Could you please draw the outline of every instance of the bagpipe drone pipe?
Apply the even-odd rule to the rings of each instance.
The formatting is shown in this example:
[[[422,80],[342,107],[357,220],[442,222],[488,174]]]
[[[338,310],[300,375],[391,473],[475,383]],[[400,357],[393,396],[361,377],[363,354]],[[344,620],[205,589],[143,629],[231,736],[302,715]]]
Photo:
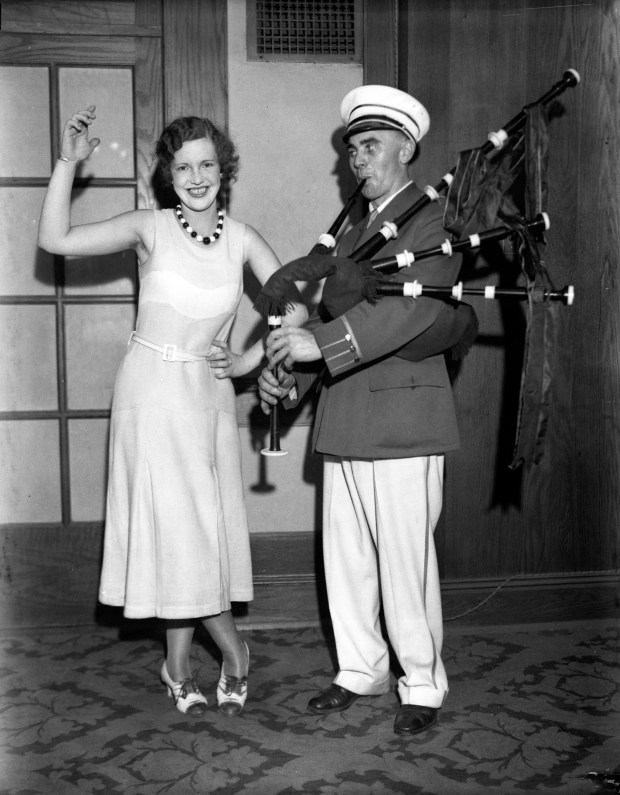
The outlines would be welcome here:
[[[574,303],[573,287],[555,288],[545,261],[545,233],[549,228],[547,209],[548,118],[545,106],[567,89],[580,83],[579,74],[571,68],[539,100],[526,106],[499,131],[490,133],[482,146],[459,153],[457,166],[445,175],[435,187],[427,186],[422,197],[392,221],[384,221],[381,229],[347,257],[331,255],[337,233],[361,187],[355,192],[326,235],[322,236],[309,254],[284,266],[265,283],[254,305],[262,315],[281,316],[287,312],[285,296],[291,281],[309,281],[325,279],[319,313],[327,319],[338,317],[362,301],[375,302],[389,295],[444,302],[433,325],[394,353],[400,357],[414,362],[444,352],[463,357],[478,333],[478,322],[473,307],[460,301],[463,295],[482,295],[487,298],[527,300],[528,318],[516,444],[511,467],[540,460],[549,403],[550,361],[557,325],[557,305]],[[439,255],[450,256],[457,251],[473,250],[491,241],[513,236],[518,243],[518,256],[526,287],[500,290],[496,288],[465,288],[461,285],[419,284],[407,280],[407,270],[416,260]],[[398,231],[431,202],[437,202],[445,195],[443,226],[450,236],[438,247],[379,260],[375,256],[387,242],[398,237]],[[392,275],[400,271],[396,281]]]

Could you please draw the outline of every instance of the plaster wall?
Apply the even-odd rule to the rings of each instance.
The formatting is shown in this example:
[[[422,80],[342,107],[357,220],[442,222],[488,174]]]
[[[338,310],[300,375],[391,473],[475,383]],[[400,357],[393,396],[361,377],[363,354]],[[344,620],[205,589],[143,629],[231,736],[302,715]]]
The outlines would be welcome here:
[[[346,93],[363,82],[362,64],[249,61],[246,57],[246,0],[228,0],[228,92],[229,106],[228,129],[241,157],[239,177],[232,191],[229,211],[232,217],[255,227],[266,239],[282,262],[286,263],[308,252],[322,232],[327,231],[356,185],[348,169],[340,136],[339,104]],[[317,481],[320,477],[320,461],[308,462],[309,426],[292,427],[282,442],[282,447],[290,452],[286,457],[261,460],[249,428],[241,428],[244,479],[250,527],[253,533],[281,531],[313,532],[317,523]],[[245,295],[231,337],[232,346],[240,349],[264,329],[264,322],[252,308],[250,299]],[[300,285],[310,311],[318,298],[319,285]],[[261,465],[263,482],[269,485],[267,491],[258,488]]]

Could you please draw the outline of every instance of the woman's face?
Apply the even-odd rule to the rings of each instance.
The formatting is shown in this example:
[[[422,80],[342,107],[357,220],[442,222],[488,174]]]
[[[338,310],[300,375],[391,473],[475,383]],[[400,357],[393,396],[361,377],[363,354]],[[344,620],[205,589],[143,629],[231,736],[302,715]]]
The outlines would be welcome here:
[[[213,142],[205,137],[201,139],[185,142],[181,148],[175,152],[174,158],[170,166],[173,188],[182,204],[196,212],[204,211],[213,205],[219,192],[221,179],[220,169],[216,151]]]

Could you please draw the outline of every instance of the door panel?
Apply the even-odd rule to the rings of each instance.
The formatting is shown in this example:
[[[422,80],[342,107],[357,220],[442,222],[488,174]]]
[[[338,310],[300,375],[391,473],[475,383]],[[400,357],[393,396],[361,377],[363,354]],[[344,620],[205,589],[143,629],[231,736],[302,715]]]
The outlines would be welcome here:
[[[69,257],[64,260],[64,289],[66,295],[98,295],[102,294],[133,295],[137,290],[135,259],[132,251],[124,251],[116,254],[92,257]],[[117,187],[105,186],[99,187],[92,187],[87,190],[77,189],[74,193],[72,201],[72,220],[75,225],[108,218],[120,213],[129,211],[136,206],[136,193],[135,186]]]
[[[0,187],[0,239],[2,243],[0,250],[0,294],[7,296],[50,296],[54,294],[54,265],[52,255],[37,248],[37,237],[38,223],[45,190],[43,185],[32,187],[26,184],[14,184]]]
[[[0,448],[2,452],[0,459],[0,524],[14,524],[52,523],[61,521],[60,456],[59,423],[52,420],[9,420],[0,423]]]
[[[134,328],[135,314],[134,304],[115,304],[103,303],[70,305],[66,309],[65,323],[67,342],[66,351],[67,373],[67,398],[68,408],[74,410],[108,410],[111,404],[113,388],[117,370],[125,351],[130,334]]]
[[[0,411],[10,412],[19,411],[55,411],[58,407],[56,346],[56,320],[54,307],[47,305],[8,304],[0,307],[0,327],[2,334],[3,377],[0,381]]]
[[[50,116],[49,79],[49,68],[45,66],[1,66],[0,71],[0,107],[4,109],[0,119],[0,174],[4,177],[49,177],[51,170],[51,152],[48,121]]]
[[[97,118],[92,133],[102,141],[79,171],[81,177],[133,178],[135,174],[133,100],[133,76],[131,68],[104,69],[97,67],[92,68],[66,67],[58,70],[59,108],[60,120],[68,119],[77,110],[95,104]]]

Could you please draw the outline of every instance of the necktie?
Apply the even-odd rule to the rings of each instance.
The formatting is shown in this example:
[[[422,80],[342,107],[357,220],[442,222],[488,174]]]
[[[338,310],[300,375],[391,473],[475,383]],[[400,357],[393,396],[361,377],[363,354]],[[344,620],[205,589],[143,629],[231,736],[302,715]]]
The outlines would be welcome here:
[[[369,215],[367,223],[367,228],[371,225],[377,216],[378,214],[378,210],[374,209]]]

